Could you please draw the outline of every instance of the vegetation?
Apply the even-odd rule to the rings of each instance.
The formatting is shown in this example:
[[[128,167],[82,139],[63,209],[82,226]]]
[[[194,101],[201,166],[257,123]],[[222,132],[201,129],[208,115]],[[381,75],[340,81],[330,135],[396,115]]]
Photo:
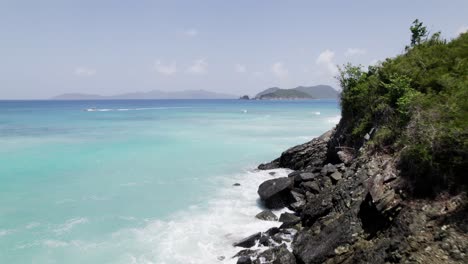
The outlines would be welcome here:
[[[343,119],[340,130],[346,135],[344,144],[357,148],[363,145],[365,136],[373,127],[375,132],[367,145],[371,150],[390,152],[400,155],[400,168],[413,184],[415,194],[432,194],[445,188],[455,191],[468,182],[468,176],[463,176],[468,170],[468,33],[465,33],[450,41],[442,39],[439,32],[429,36],[427,30],[421,22],[416,19],[411,27],[411,45],[405,49],[404,53],[394,58],[387,59],[376,66],[369,66],[366,71],[360,66],[346,65],[340,69],[338,79],[343,90],[341,97],[342,115]]]

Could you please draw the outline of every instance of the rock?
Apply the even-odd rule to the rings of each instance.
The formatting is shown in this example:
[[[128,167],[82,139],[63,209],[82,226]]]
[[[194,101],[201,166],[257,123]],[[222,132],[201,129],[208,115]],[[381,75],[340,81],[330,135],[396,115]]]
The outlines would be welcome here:
[[[268,210],[264,210],[256,215],[255,217],[261,220],[270,221],[277,221],[278,219],[278,218],[272,211]]]
[[[265,181],[259,186],[258,193],[261,199],[264,203],[267,208],[271,209],[275,209],[284,207],[293,202],[295,202],[293,197],[290,191],[293,186],[293,182],[290,178],[282,177],[283,178],[278,178]]]
[[[280,245],[282,246],[276,246],[278,247],[271,248],[259,254],[259,256],[255,262],[257,264],[263,263],[280,264],[296,264],[296,259],[294,255],[288,250],[285,244]]]
[[[260,239],[261,235],[261,233],[259,232],[245,238],[240,241],[233,244],[234,247],[238,247],[249,248],[255,245],[256,241]]]
[[[241,184],[239,183],[234,183],[233,186],[241,186]]]
[[[266,170],[275,169],[279,168],[279,164],[277,160],[273,161],[269,163],[260,164],[258,167],[259,170]]]
[[[318,194],[320,192],[320,188],[318,184],[319,183],[313,182],[303,182],[301,185],[302,187],[311,192],[315,194]]]
[[[330,177],[333,181],[335,183],[342,179],[342,174],[340,172],[337,171],[333,172],[330,176]]]
[[[237,264],[252,264],[252,261],[250,257],[244,256],[242,256],[238,258]]]
[[[282,214],[281,213],[279,220],[279,222],[288,223],[293,223],[295,224],[301,221],[301,218],[293,214],[286,212]]]
[[[216,258],[220,261],[223,261],[225,258],[225,256],[218,256],[218,258]]]
[[[275,172],[269,172],[270,173],[268,174],[273,176],[277,173]]]
[[[255,249],[257,250],[248,249],[244,249],[242,250],[241,250],[237,253],[231,258],[249,257],[256,257],[258,252],[261,250]]]
[[[311,226],[317,219],[326,215],[331,211],[333,207],[332,196],[328,193],[322,193],[307,203],[302,212],[301,215],[302,222],[304,226]]]
[[[353,159],[353,156],[351,152],[346,150],[341,150],[337,152],[338,159],[342,162],[347,165],[350,164]]]
[[[300,179],[303,181],[310,181],[314,179],[314,178],[318,175],[313,173],[307,172],[305,173],[300,173]]]
[[[266,235],[271,236],[272,236],[280,232],[280,229],[276,227],[273,227],[269,229],[265,232]]]
[[[328,163],[327,165],[323,166],[322,171],[321,169],[321,174],[325,176],[333,173],[337,171],[336,167],[332,164]]]

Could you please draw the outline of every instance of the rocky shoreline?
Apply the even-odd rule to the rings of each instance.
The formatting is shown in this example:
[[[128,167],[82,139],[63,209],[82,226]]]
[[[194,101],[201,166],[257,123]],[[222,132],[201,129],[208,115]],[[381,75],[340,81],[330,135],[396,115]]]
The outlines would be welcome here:
[[[391,155],[367,151],[364,147],[357,151],[336,146],[338,134],[330,131],[302,145],[293,147],[282,153],[281,157],[269,163],[260,165],[257,169],[264,170],[286,168],[294,170],[288,177],[273,178],[264,182],[259,186],[258,194],[266,210],[259,213],[256,217],[263,220],[282,222],[281,226],[260,231],[232,245],[241,250],[232,258],[237,258],[237,264],[260,263],[288,264],[301,263],[309,264],[314,263],[468,263],[468,227],[467,198],[466,193],[450,194],[443,194],[431,199],[418,199],[411,195],[405,180],[400,174],[396,166],[398,158]],[[285,212],[278,217],[269,210],[287,207],[292,213]],[[260,251],[259,246],[268,249]]]

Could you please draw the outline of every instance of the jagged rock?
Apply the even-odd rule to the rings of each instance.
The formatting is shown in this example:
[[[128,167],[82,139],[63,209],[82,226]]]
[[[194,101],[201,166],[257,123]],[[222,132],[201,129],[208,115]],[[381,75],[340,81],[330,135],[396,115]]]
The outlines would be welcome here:
[[[259,170],[267,170],[276,169],[280,167],[278,161],[276,160],[274,161],[273,161],[269,163],[260,164],[258,167]]]
[[[242,184],[238,183],[234,183],[233,186],[240,186]]]
[[[347,165],[350,164],[353,159],[353,154],[349,151],[345,150],[341,150],[337,152],[338,159],[342,162]]]
[[[340,172],[336,171],[334,172],[330,175],[330,177],[334,182],[337,182],[342,179],[342,174]]]
[[[319,183],[313,182],[304,182],[300,185],[307,190],[312,192],[313,193],[318,194],[320,192],[320,188],[318,184]]]
[[[278,218],[272,211],[268,210],[264,210],[256,215],[255,217],[261,220],[270,221],[277,221],[278,219]]]
[[[336,167],[332,164],[329,163],[324,166],[323,167],[321,171],[321,174],[325,176],[333,173],[337,171]]]
[[[246,256],[241,256],[243,257],[239,257],[237,263],[238,264],[252,264],[252,261],[250,257]]]
[[[257,250],[248,249],[244,249],[242,250],[241,250],[237,253],[231,258],[249,257],[257,256],[257,253],[261,250],[255,249]]]
[[[301,217],[304,226],[310,226],[319,218],[326,215],[332,210],[333,206],[332,198],[330,193],[321,193],[314,199],[307,203],[302,212]]]
[[[282,246],[276,246],[278,247],[271,248],[259,254],[258,258],[255,260],[255,264],[267,263],[276,264],[296,264],[296,259],[294,255],[288,250],[285,244],[280,245]]]
[[[286,212],[282,214],[281,213],[279,220],[279,222],[288,223],[293,223],[295,224],[301,221],[301,218],[293,214]]]
[[[261,233],[259,232],[252,235],[241,240],[240,241],[233,244],[234,247],[238,247],[249,248],[255,245],[256,241],[260,239],[261,235]]]
[[[271,236],[272,236],[280,232],[280,229],[276,227],[273,227],[269,229],[265,232],[266,235]]]
[[[268,180],[264,182],[259,186],[258,193],[261,199],[264,203],[267,208],[271,209],[275,209],[284,207],[293,202],[295,202],[293,197],[290,191],[293,186],[293,182],[290,178],[284,177],[283,178],[279,178]]]

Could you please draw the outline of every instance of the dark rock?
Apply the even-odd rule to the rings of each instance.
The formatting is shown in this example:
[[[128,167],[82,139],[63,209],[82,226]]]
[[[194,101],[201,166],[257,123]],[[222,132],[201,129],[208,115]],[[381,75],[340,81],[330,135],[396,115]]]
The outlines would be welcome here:
[[[241,184],[239,183],[234,183],[233,186],[241,186]]]
[[[248,257],[250,257],[248,258],[257,256],[257,253],[261,250],[255,249],[257,250],[248,249],[245,249],[241,250],[232,257],[233,258]]]
[[[320,188],[318,184],[319,183],[313,182],[303,182],[301,185],[302,187],[311,192],[317,194],[320,192]]]
[[[252,262],[251,258],[246,256],[241,256],[243,257],[239,257],[237,263],[238,264],[252,264]]]
[[[322,193],[318,195],[314,199],[307,203],[302,212],[301,217],[304,226],[311,226],[319,218],[326,215],[331,211],[333,207],[332,196],[328,193]]]
[[[293,251],[299,263],[313,264],[324,263],[327,259],[336,255],[335,249],[346,244],[352,244],[355,240],[352,234],[356,232],[356,228],[350,223],[354,220],[351,216],[343,216],[324,227],[322,231],[317,235],[309,230],[304,229],[297,234],[293,242]]]
[[[275,172],[269,172],[270,173],[268,174],[273,176],[277,173]]]
[[[279,220],[279,222],[288,223],[293,223],[295,224],[301,221],[301,218],[293,214],[286,212],[282,214],[281,213]]]
[[[333,173],[337,171],[337,168],[332,164],[329,163],[324,166],[323,167],[321,171],[321,174],[325,176]]]
[[[265,232],[266,235],[271,236],[272,236],[280,232],[280,229],[276,227],[273,227],[269,229]]]
[[[303,181],[310,181],[314,179],[314,178],[318,175],[310,172],[306,172],[304,173],[300,173],[300,179]]]
[[[240,241],[233,244],[234,247],[240,247],[249,248],[255,245],[256,241],[260,239],[261,235],[261,233],[259,232],[243,239]]]
[[[342,179],[342,173],[341,173],[337,171],[333,172],[330,176],[330,177],[334,183],[335,183]]]
[[[264,182],[259,186],[258,193],[261,199],[264,203],[267,208],[274,209],[280,208],[284,207],[293,202],[295,202],[293,197],[290,191],[293,186],[293,182],[290,178],[284,177],[283,178],[279,178],[268,180]]]
[[[278,218],[274,213],[269,210],[264,210],[256,215],[255,217],[261,220],[270,221],[277,221],[278,219]]]
[[[273,161],[269,163],[260,164],[258,167],[259,170],[265,170],[276,169],[280,167],[278,161],[276,160],[274,161]]]
[[[263,263],[282,264],[296,264],[296,259],[294,255],[288,250],[285,244],[280,245],[282,246],[276,246],[278,247],[271,248],[259,254],[259,256],[255,262],[257,264]]]

